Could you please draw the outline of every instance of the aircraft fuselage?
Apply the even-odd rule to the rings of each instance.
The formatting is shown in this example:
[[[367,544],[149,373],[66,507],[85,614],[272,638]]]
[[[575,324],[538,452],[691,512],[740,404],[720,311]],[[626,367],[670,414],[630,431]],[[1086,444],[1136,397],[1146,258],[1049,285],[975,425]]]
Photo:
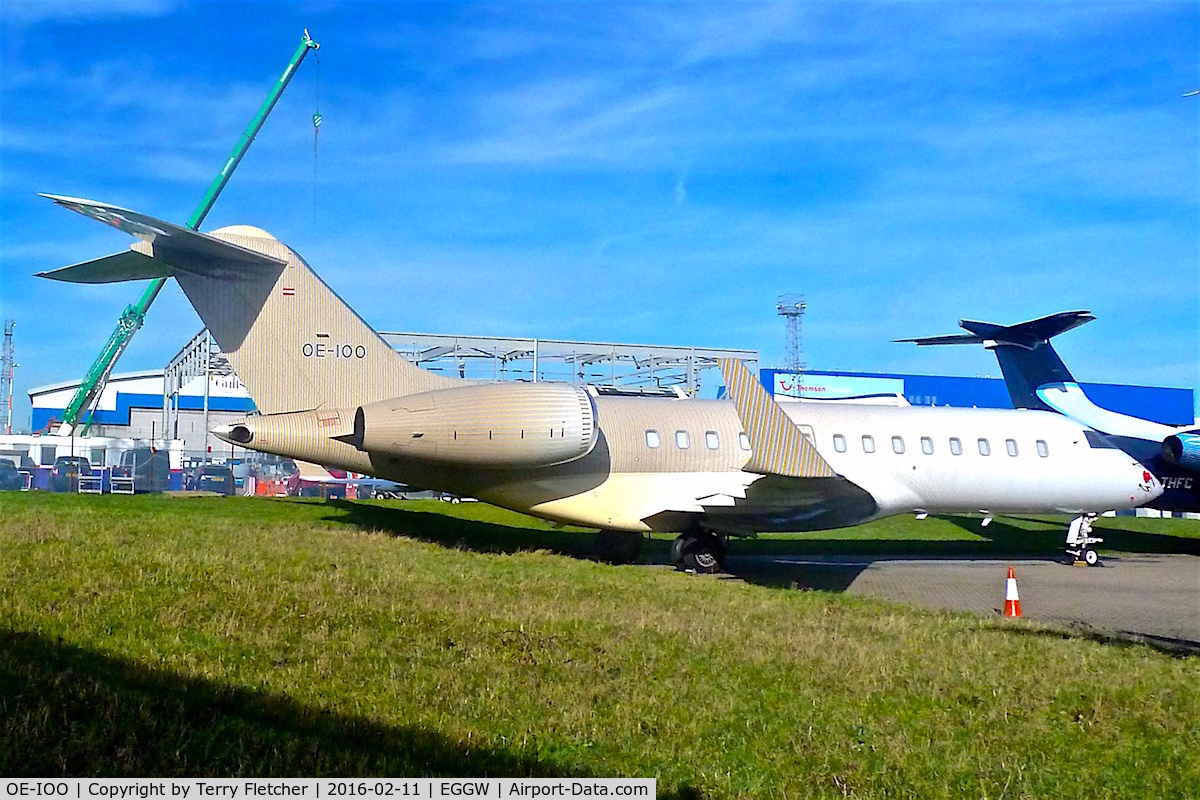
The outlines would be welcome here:
[[[1156,480],[1119,449],[1093,446],[1082,427],[1057,414],[1029,411],[786,403],[781,407],[840,477],[785,481],[742,470],[750,456],[749,442],[732,401],[596,396],[593,397],[598,437],[594,448],[584,457],[558,465],[523,469],[463,469],[431,461],[365,453],[331,437],[335,431],[329,420],[350,418],[354,412],[309,412],[253,417],[239,424],[250,428],[253,448],[376,475],[390,480],[478,497],[494,504],[567,523],[628,531],[683,530],[697,523],[727,533],[818,530],[855,524],[898,513],[1024,513],[1049,512],[1082,513],[1137,506],[1159,492]],[[489,433],[475,444],[483,449],[501,440]]]

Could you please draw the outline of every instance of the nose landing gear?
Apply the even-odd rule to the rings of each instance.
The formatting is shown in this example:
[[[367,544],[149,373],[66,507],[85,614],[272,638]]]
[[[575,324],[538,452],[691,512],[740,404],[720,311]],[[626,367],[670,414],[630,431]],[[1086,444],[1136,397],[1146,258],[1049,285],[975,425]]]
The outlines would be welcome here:
[[[1074,558],[1076,563],[1082,563],[1088,566],[1096,566],[1099,562],[1098,554],[1092,545],[1102,543],[1103,539],[1092,535],[1092,522],[1096,519],[1097,515],[1093,513],[1076,517],[1070,524],[1066,539],[1066,552]]]

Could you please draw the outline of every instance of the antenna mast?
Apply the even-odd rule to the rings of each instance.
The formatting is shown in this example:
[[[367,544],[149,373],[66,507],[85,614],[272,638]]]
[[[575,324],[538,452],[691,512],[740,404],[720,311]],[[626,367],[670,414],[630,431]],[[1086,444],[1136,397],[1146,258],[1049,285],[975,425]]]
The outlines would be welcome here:
[[[794,294],[784,294],[779,297],[777,304],[777,311],[780,316],[784,317],[786,326],[785,369],[794,373],[801,373],[807,368],[803,360],[802,331],[802,318],[806,309],[806,304],[802,295]]]
[[[4,330],[2,350],[0,350],[0,408],[3,412],[5,419],[5,434],[11,434],[13,382],[13,374],[15,363],[13,334],[15,323],[11,318],[4,321]]]

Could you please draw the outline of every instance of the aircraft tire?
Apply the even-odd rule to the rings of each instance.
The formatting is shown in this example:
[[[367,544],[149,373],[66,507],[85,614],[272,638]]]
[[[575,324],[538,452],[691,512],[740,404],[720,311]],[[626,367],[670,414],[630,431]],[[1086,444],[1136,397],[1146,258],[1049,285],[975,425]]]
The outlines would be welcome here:
[[[643,536],[640,532],[617,531],[601,530],[598,535],[598,541],[601,559],[615,565],[632,563],[636,561],[641,551]]]
[[[1084,550],[1083,554],[1083,560],[1089,567],[1098,565],[1099,559],[1098,553],[1093,549],[1089,548]]]
[[[669,558],[672,565],[678,569],[683,569],[683,549],[688,539],[688,535],[680,535],[673,540],[671,545]]]
[[[710,533],[682,536],[681,558],[683,567],[698,574],[712,574],[722,571],[725,553],[721,540],[716,536]]]

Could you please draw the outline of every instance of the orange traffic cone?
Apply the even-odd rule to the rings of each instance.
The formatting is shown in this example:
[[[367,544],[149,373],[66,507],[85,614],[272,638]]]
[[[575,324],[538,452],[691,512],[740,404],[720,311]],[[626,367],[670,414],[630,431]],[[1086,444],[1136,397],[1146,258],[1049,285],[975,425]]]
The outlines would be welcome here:
[[[1005,604],[1003,616],[1010,617],[1022,617],[1017,585],[1013,569],[1010,565],[1008,572],[1006,590]]]

